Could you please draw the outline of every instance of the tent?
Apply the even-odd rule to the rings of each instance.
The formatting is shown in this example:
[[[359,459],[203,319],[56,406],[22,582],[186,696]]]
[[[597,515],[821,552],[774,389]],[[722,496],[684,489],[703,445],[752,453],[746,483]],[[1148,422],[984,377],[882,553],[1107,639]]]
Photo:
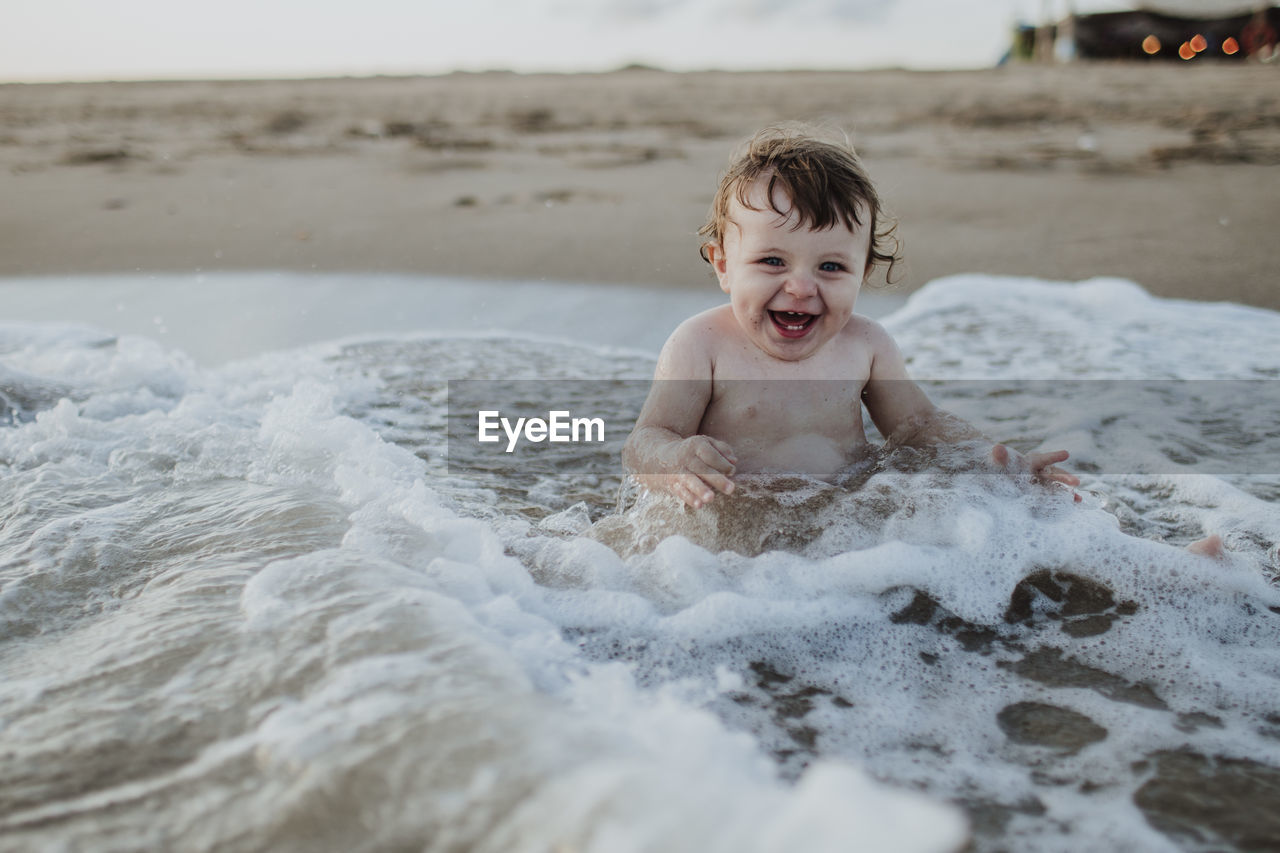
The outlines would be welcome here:
[[[1074,54],[1080,58],[1103,59],[1125,58],[1186,61],[1196,59],[1240,60],[1254,54],[1270,59],[1280,27],[1280,8],[1253,0],[1154,0],[1122,8],[1106,9],[1121,4],[1082,3],[1074,16],[1059,25],[1059,36],[1068,36],[1074,41]]]

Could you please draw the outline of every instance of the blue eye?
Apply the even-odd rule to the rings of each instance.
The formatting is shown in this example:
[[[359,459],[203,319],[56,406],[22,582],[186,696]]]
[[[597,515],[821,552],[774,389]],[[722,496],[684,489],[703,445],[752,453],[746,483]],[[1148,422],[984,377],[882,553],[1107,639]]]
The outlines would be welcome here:
[[[783,260],[775,256],[770,256],[762,259],[758,262],[760,263],[772,266],[779,266],[783,265]]]
[[[820,270],[826,272],[839,272],[844,270],[843,265],[836,262],[825,262],[820,265]]]

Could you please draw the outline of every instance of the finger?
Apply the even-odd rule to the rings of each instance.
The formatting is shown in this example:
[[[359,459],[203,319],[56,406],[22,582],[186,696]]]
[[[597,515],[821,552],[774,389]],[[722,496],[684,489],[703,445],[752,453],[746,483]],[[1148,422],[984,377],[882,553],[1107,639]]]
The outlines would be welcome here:
[[[727,460],[736,465],[737,461],[737,457],[732,448],[728,443],[722,440],[708,437],[710,442]]]
[[[1066,471],[1053,467],[1045,469],[1037,474],[1038,479],[1048,482],[1054,482],[1073,487],[1078,486],[1081,481],[1078,477]]]
[[[990,453],[991,460],[997,465],[1003,467],[1007,466],[1009,459],[1009,450],[1004,444],[996,444],[992,449]]]
[[[709,469],[717,471],[725,475],[731,475],[735,470],[735,464],[721,455],[714,449],[708,448],[698,453],[692,464],[705,466]]]
[[[735,467],[736,459],[725,456],[726,444],[723,448],[714,444],[716,440],[712,439],[705,443],[700,443],[695,452],[697,458],[712,468],[725,474],[732,474]]]
[[[1046,466],[1065,461],[1069,458],[1069,453],[1065,450],[1036,453],[1029,454],[1028,459],[1033,469],[1038,469]]]
[[[700,508],[710,502],[714,497],[714,491],[700,478],[694,474],[688,473],[681,476],[681,482],[688,494],[690,499],[685,501],[695,508]]]
[[[709,465],[697,461],[689,467],[689,471],[707,485],[725,494],[729,494],[733,491],[735,484],[727,475]]]
[[[1056,467],[1055,463],[1062,462],[1069,458],[1069,452],[1065,450],[1031,453],[1026,457],[1036,479],[1058,482],[1073,486],[1079,484],[1079,479],[1066,471]]]
[[[683,484],[678,484],[671,490],[673,495],[688,507],[695,509],[699,508],[701,504],[699,499],[688,487]]]
[[[661,491],[676,498],[687,505],[693,506],[696,500],[696,496],[689,488],[683,476],[679,475],[668,475],[665,480],[661,488]]]
[[[691,504],[692,500],[692,496],[685,487],[678,477],[669,477],[667,481],[662,488],[663,493],[670,495],[687,504]]]

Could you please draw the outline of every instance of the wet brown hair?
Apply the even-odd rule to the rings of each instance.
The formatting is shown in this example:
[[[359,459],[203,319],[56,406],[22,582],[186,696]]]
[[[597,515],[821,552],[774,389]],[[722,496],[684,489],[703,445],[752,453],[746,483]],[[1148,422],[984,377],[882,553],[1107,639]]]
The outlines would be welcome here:
[[[794,228],[805,226],[821,231],[842,224],[851,231],[864,224],[861,216],[868,215],[871,235],[865,269],[885,264],[889,281],[900,259],[900,241],[894,236],[897,222],[885,212],[874,187],[847,137],[810,125],[789,123],[765,127],[736,150],[720,183],[706,222],[698,232],[704,239],[699,253],[708,261],[707,245],[722,245],[732,200],[736,199],[744,208],[760,210],[749,203],[748,195],[756,180],[767,177],[766,195],[772,208],[782,216],[787,214],[774,203],[774,188],[781,189],[800,218]]]

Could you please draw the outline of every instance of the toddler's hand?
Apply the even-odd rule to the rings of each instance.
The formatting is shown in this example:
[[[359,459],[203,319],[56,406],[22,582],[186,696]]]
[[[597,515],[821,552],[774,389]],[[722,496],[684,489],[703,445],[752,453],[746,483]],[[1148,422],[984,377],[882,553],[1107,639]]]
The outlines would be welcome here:
[[[1043,483],[1059,483],[1073,488],[1081,483],[1078,477],[1056,466],[1056,463],[1062,462],[1069,458],[1069,453],[1064,450],[1023,455],[1001,444],[997,444],[992,448],[991,459],[997,465],[1004,468],[1012,467],[1030,471],[1035,481]]]
[[[731,447],[726,442],[703,435],[694,435],[679,442],[675,447],[674,472],[667,484],[667,490],[686,504],[696,509],[704,506],[714,498],[715,489],[727,495],[732,493],[735,485],[730,478],[735,471],[736,457]]]

